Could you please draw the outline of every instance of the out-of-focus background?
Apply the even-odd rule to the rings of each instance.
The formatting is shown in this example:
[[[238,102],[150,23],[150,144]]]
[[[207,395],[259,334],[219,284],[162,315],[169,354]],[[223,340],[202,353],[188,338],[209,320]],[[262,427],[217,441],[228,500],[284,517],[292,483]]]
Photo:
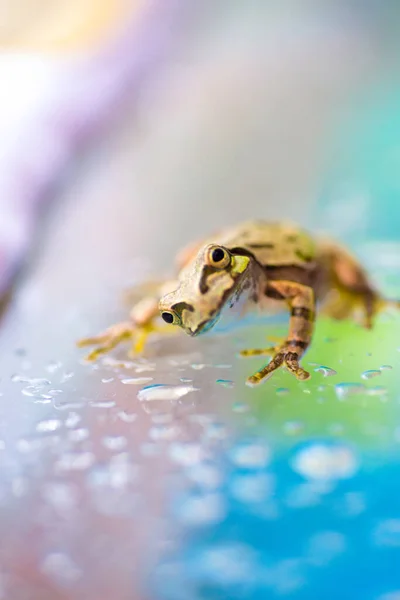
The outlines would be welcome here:
[[[78,1],[23,1],[0,6],[0,292],[2,297],[0,399],[0,597],[9,600],[197,598],[334,598],[340,597],[379,600],[395,600],[400,594],[400,579],[394,568],[400,544],[400,516],[394,489],[398,443],[398,319],[383,316],[373,333],[362,332],[353,325],[322,322],[307,360],[316,370],[311,384],[298,384],[282,373],[255,392],[242,383],[255,364],[237,361],[236,348],[264,339],[257,330],[195,340],[153,341],[145,358],[127,362],[123,348],[95,366],[86,366],[74,341],[126,316],[122,290],[149,277],[172,273],[174,255],[183,245],[221,227],[249,218],[292,219],[311,229],[329,232],[353,246],[387,296],[399,295],[399,120],[398,7],[396,2],[319,1],[287,2],[82,0]]]

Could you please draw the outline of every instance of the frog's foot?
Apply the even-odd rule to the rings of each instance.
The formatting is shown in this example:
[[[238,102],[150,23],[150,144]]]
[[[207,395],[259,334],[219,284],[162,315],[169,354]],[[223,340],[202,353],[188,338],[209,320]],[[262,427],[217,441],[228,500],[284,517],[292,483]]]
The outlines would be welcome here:
[[[335,296],[325,304],[321,313],[335,320],[354,319],[367,329],[372,329],[374,317],[379,313],[389,309],[400,310],[400,301],[394,300],[387,300],[372,292],[361,294],[350,293],[346,290],[336,290]]]
[[[288,371],[294,375],[298,380],[303,381],[310,378],[310,373],[303,369],[300,365],[300,356],[304,353],[306,344],[300,341],[295,344],[289,342],[283,345],[279,348],[275,349],[271,360],[267,365],[255,373],[247,379],[246,384],[253,387],[269,379],[275,371],[281,367],[286,367]]]
[[[81,339],[77,343],[78,347],[83,347],[92,345],[97,346],[86,357],[86,361],[95,361],[100,355],[108,353],[123,341],[127,340],[132,338],[136,329],[132,322],[123,322],[114,325],[96,336]]]
[[[321,310],[321,314],[325,315],[335,320],[342,320],[351,317],[357,305],[360,306],[360,299],[344,290],[335,290],[333,292],[323,306]]]
[[[136,324],[131,321],[115,324],[95,337],[81,339],[77,343],[78,347],[83,347],[92,345],[97,346],[84,358],[88,361],[94,361],[100,356],[109,352],[121,343],[128,340],[132,340],[132,345],[128,355],[131,357],[143,353],[147,338],[153,333],[171,333],[170,327],[157,326],[151,321],[141,325]]]
[[[370,311],[366,310],[366,313],[364,326],[367,328],[372,328],[372,321],[374,316],[379,313],[388,310],[393,310],[397,311],[400,310],[400,300],[391,300],[380,297],[376,297],[370,310]]]
[[[150,335],[154,333],[161,334],[166,334],[170,335],[173,333],[170,326],[156,326],[153,322],[149,322],[140,326],[135,326],[134,328],[132,337],[133,341],[132,345],[128,354],[131,358],[138,354],[142,354],[146,345],[147,339]]]

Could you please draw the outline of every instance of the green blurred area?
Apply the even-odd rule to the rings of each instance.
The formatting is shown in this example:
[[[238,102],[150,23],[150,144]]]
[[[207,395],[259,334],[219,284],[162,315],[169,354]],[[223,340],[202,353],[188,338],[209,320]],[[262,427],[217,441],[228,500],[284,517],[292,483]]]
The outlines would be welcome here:
[[[351,322],[337,322],[324,318],[318,320],[315,338],[311,347],[303,359],[302,365],[313,374],[309,381],[299,382],[290,374],[281,370],[263,385],[245,391],[245,397],[256,420],[256,426],[274,440],[274,445],[281,447],[293,446],[294,437],[298,441],[318,437],[345,438],[348,443],[353,443],[366,451],[379,448],[387,452],[397,451],[400,435],[396,424],[399,415],[397,370],[400,357],[399,350],[400,317],[391,317],[383,315],[372,331],[368,331]],[[267,361],[254,358],[239,360],[237,378],[243,380]],[[320,364],[335,370],[337,374],[325,377],[321,372],[314,372]],[[260,347],[260,337],[258,332],[253,332],[248,338],[249,346]],[[383,369],[378,376],[365,379],[361,375],[369,370],[379,370],[382,365],[392,366]],[[267,329],[267,335],[285,337],[285,327]],[[243,391],[241,386],[237,394],[243,401]]]

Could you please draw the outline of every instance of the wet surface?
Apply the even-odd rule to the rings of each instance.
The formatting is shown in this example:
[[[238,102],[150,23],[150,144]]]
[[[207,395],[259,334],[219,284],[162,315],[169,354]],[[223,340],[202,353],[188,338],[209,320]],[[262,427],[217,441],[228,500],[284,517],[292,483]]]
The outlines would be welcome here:
[[[249,389],[243,382],[263,361],[236,358],[240,348],[264,345],[266,334],[284,335],[281,323],[192,340],[183,335],[151,341],[145,358],[127,358],[123,348],[93,365],[83,364],[74,341],[127,316],[120,297],[124,288],[155,274],[169,275],[176,249],[215,228],[251,217],[306,219],[312,206],[326,125],[332,123],[338,106],[364,68],[375,62],[370,41],[361,30],[337,31],[324,21],[301,30],[293,46],[293,21],[278,18],[267,37],[264,28],[241,27],[241,14],[223,21],[223,30],[232,32],[231,42],[214,29],[199,56],[197,40],[154,89],[147,91],[110,138],[80,160],[40,234],[37,249],[1,326],[0,349],[2,360],[0,387],[0,597],[9,600],[204,598],[328,597],[340,577],[347,581],[350,599],[363,582],[369,587],[363,599],[394,600],[400,586],[391,567],[399,548],[399,512],[396,500],[400,431],[398,415],[399,319],[383,318],[374,332],[365,332],[353,325],[321,322],[304,366],[313,372],[311,381],[300,383],[281,371],[261,388]],[[373,261],[384,252],[375,247],[366,258],[381,278],[383,265]],[[390,291],[398,291],[397,264],[392,262]],[[286,46],[276,70],[277,47]]]
[[[394,588],[397,575],[390,573],[383,560],[398,560],[399,514],[393,491],[400,438],[397,381],[399,320],[383,319],[371,333],[350,324],[319,323],[315,342],[304,362],[314,370],[312,380],[298,384],[288,373],[279,372],[265,385],[250,390],[244,380],[259,365],[261,359],[241,359],[236,356],[243,343],[258,345],[266,335],[257,327],[194,339],[181,335],[152,339],[145,357],[127,358],[124,347],[94,364],[84,364],[73,344],[88,322],[84,309],[75,308],[69,321],[52,320],[38,305],[24,308],[17,303],[9,315],[8,336],[14,340],[2,369],[0,450],[2,465],[0,505],[6,518],[1,522],[4,599],[12,589],[17,598],[54,598],[145,597],[190,598],[266,598],[291,593],[296,599],[319,593],[329,599],[331,578],[351,576],[347,596],[359,582],[353,552],[365,551],[371,582],[386,580],[370,597],[374,599]],[[284,325],[271,323],[266,330],[271,335],[284,334]],[[19,345],[28,326],[33,350]],[[65,352],[63,362],[53,350],[63,345]]]

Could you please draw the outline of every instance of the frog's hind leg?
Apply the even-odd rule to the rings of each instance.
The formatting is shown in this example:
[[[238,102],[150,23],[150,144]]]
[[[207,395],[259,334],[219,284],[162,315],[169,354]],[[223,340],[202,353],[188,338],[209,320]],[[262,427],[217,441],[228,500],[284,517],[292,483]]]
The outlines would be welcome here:
[[[357,314],[361,313],[362,325],[369,330],[373,325],[374,317],[380,312],[388,308],[400,308],[400,301],[385,300],[374,287],[360,263],[343,248],[334,244],[323,246],[321,253],[321,261],[327,268],[329,283],[331,289],[321,312],[337,320],[350,319],[356,318]]]

